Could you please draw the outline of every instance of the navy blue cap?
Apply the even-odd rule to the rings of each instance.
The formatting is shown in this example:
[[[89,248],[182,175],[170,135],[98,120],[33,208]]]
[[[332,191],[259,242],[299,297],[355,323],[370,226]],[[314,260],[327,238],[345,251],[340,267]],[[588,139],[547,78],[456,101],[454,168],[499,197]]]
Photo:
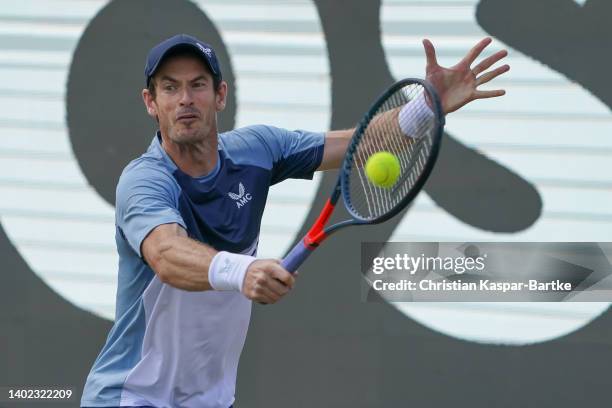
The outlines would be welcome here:
[[[192,36],[184,34],[179,34],[167,39],[153,47],[148,54],[145,69],[146,86],[148,86],[151,78],[154,74],[163,58],[172,50],[179,47],[192,47],[203,59],[207,64],[213,76],[219,79],[223,79],[216,55],[212,47]]]

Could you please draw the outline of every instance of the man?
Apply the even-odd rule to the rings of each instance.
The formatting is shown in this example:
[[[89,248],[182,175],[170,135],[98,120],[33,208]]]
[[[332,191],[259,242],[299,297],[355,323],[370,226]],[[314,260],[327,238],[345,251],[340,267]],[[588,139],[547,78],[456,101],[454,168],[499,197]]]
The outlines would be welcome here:
[[[149,53],[145,69],[146,85],[142,95],[148,114],[158,121],[159,129],[146,153],[126,166],[117,186],[116,219],[116,239],[119,256],[119,275],[115,323],[87,379],[81,405],[91,407],[142,406],[169,407],[229,407],[233,404],[237,365],[246,336],[252,301],[269,304],[277,302],[293,288],[296,279],[275,260],[255,258],[261,219],[269,186],[288,178],[310,178],[315,170],[338,168],[354,129],[321,133],[293,131],[258,125],[218,134],[216,114],[225,108],[228,89],[214,51],[209,45],[187,35],[177,35],[155,46]],[[472,100],[503,95],[503,90],[479,91],[475,88],[507,71],[508,65],[488,71],[491,66],[507,54],[501,50],[471,69],[471,65],[491,40],[485,39],[475,46],[459,64],[449,69],[438,66],[432,43],[424,41],[427,58],[427,78],[438,90],[445,113],[452,112]]]

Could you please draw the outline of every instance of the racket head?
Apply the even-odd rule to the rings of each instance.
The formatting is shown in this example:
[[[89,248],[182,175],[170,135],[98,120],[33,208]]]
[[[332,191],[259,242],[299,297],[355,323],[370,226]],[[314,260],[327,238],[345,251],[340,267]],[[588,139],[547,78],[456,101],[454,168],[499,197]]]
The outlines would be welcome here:
[[[349,145],[340,173],[341,192],[346,208],[353,218],[352,223],[369,224],[384,222],[405,208],[417,195],[431,173],[439,152],[443,133],[444,117],[440,100],[433,86],[426,81],[416,78],[407,78],[393,84],[372,105],[357,127]],[[370,181],[365,173],[365,164],[370,156],[381,151],[390,152],[398,159],[400,172],[396,182],[391,186],[381,187]],[[417,125],[414,133],[418,138],[408,136],[391,120],[399,120],[393,112],[399,112],[405,104],[420,97],[425,98],[432,115],[425,121],[414,120]],[[416,109],[415,116],[423,113]]]

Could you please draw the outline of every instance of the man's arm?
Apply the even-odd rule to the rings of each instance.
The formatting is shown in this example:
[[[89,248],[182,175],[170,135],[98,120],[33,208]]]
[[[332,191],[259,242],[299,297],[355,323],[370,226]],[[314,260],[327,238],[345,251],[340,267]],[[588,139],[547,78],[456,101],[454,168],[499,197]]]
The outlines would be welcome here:
[[[344,158],[351,139],[355,131],[355,128],[344,130],[332,131],[326,132],[323,156],[321,164],[316,171],[322,171],[332,169],[336,169],[340,167]],[[402,132],[408,137],[413,136],[414,131],[404,129],[414,128],[415,131],[418,128],[419,120],[414,124],[410,124],[402,128],[399,118],[400,108],[395,109],[384,112],[373,118],[369,125],[370,127],[377,128],[377,122],[379,122],[383,128],[388,130],[388,126],[395,124],[397,129],[393,132]],[[377,139],[377,146],[361,146],[367,151],[378,150],[378,146],[386,147],[390,142],[383,137]],[[418,118],[419,114],[409,114],[408,116],[412,119]],[[409,110],[418,108],[410,108],[412,102],[405,105]],[[379,131],[379,133],[384,135],[385,131]]]
[[[174,287],[189,291],[213,290],[209,277],[210,268],[213,261],[219,254],[214,248],[189,238],[185,230],[179,224],[164,224],[156,227],[147,235],[142,244],[141,251],[145,260],[157,275],[161,281]],[[294,284],[294,277],[280,266],[277,260],[254,260],[248,267],[241,283],[241,291],[247,298],[262,303],[274,303],[291,290]],[[228,254],[232,257],[224,257],[222,260],[235,258],[238,262],[243,255]]]
[[[487,83],[510,69],[509,65],[503,65],[494,69],[489,69],[497,62],[506,57],[507,51],[501,50],[486,58],[472,68],[471,66],[482,52],[491,42],[491,38],[485,38],[476,44],[459,63],[449,68],[442,67],[438,64],[433,44],[428,40],[423,41],[426,58],[426,78],[435,88],[441,101],[444,115],[450,113],[477,99],[481,99],[497,97],[504,95],[505,91],[501,89],[485,91],[476,89],[480,86]],[[339,168],[344,158],[347,147],[355,129],[326,132],[326,137],[322,162],[317,170],[326,170]]]
[[[184,290],[193,291],[212,290],[208,279],[208,268],[217,251],[210,247],[189,238],[185,230],[179,224],[164,224],[155,228],[144,240],[142,244],[141,252],[145,260],[163,282]]]
[[[320,165],[317,169],[317,171],[321,171],[339,168],[343,160],[350,141],[355,129],[353,129],[330,131],[325,134],[325,141],[322,161]]]

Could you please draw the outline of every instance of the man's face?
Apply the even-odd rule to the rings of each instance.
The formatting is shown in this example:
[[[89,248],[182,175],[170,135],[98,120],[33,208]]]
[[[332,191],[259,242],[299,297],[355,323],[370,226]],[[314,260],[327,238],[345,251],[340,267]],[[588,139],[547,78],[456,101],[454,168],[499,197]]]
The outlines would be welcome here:
[[[216,113],[224,109],[227,86],[225,82],[220,83],[219,89],[215,92],[212,75],[202,61],[197,57],[188,55],[172,57],[165,61],[151,80],[155,82],[155,97],[147,90],[143,90],[143,97],[149,115],[157,117],[162,135],[166,136],[173,142],[179,144],[191,144],[199,142],[208,137],[216,137],[217,128],[216,119]]]

